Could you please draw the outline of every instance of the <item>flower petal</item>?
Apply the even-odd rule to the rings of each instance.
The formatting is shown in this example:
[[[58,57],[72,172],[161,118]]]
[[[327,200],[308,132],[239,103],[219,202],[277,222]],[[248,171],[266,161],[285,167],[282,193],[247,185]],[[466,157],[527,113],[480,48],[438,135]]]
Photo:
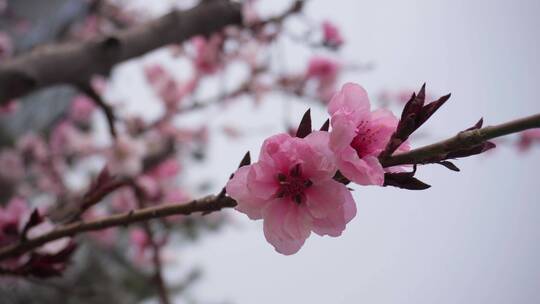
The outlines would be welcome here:
[[[290,255],[296,253],[301,248],[309,234],[302,233],[296,234],[293,227],[299,227],[293,224],[295,217],[299,215],[294,211],[295,205],[282,200],[278,199],[271,202],[263,211],[264,223],[263,225],[265,237],[269,243],[273,245],[276,251],[285,255]],[[287,225],[288,229],[285,229],[286,225],[285,221],[289,215],[290,218]],[[293,234],[300,237],[292,237]],[[288,214],[292,212],[294,214]]]
[[[235,173],[232,179],[230,179],[226,186],[227,194],[237,201],[238,205],[235,209],[241,212],[246,214],[249,218],[254,219],[258,219],[262,218],[261,210],[266,204],[266,202],[258,197],[253,195],[249,190],[247,186],[247,177],[250,170],[252,166],[245,166],[238,169]]]
[[[339,111],[347,113],[370,111],[370,104],[367,92],[364,88],[356,84],[352,83],[346,83],[338,93],[333,97],[328,106],[328,112],[332,115]]]

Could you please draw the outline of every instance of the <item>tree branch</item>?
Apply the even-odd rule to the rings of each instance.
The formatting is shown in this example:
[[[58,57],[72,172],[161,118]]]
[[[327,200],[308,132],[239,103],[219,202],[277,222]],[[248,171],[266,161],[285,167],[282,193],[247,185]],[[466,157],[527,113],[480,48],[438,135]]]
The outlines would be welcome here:
[[[387,157],[383,157],[379,160],[384,167],[388,167],[409,164],[420,164],[428,162],[439,155],[443,155],[452,151],[474,147],[490,139],[519,132],[533,128],[540,128],[540,114],[530,116],[493,126],[488,126],[483,128],[461,132],[454,136],[448,139],[403,153]]]
[[[6,104],[11,100],[45,87],[62,84],[76,85],[82,83],[88,83],[91,76],[98,74],[107,75],[116,64],[142,55],[158,48],[175,43],[180,43],[196,35],[206,35],[219,30],[228,25],[242,24],[241,4],[227,0],[215,0],[205,2],[189,10],[183,11],[173,11],[166,15],[148,23],[136,26],[87,41],[56,44],[39,47],[28,53],[17,57],[0,65],[0,105]]]
[[[200,199],[194,200],[187,203],[164,205],[135,210],[125,213],[106,217],[87,222],[81,221],[59,227],[47,234],[21,242],[0,248],[0,260],[17,256],[35,249],[49,242],[66,237],[71,237],[77,234],[85,232],[101,230],[108,228],[120,226],[125,226],[130,224],[173,215],[188,215],[199,212],[206,214],[226,208],[231,208],[237,205],[236,201],[229,197],[218,197],[214,195],[210,195]]]
[[[117,135],[115,125],[116,117],[114,113],[113,108],[104,101],[96,90],[92,88],[91,84],[86,83],[84,84],[79,84],[78,87],[83,93],[93,100],[96,105],[101,108],[105,115],[109,129],[109,131],[113,139],[116,139]]]

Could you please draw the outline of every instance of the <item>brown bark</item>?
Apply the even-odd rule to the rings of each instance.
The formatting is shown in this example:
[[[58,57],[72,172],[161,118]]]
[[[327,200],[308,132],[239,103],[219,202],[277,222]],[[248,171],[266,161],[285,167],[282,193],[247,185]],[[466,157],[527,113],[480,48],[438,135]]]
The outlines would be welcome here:
[[[173,11],[162,17],[149,22],[87,41],[70,42],[39,47],[32,51],[2,63],[0,67],[0,105],[39,89],[55,85],[66,84],[77,86],[83,83],[87,83],[93,75],[107,75],[116,64],[132,59],[164,46],[176,43],[180,43],[196,35],[206,35],[220,30],[228,25],[240,24],[242,20],[240,4],[226,0],[215,0],[204,2],[194,8],[183,11]]]

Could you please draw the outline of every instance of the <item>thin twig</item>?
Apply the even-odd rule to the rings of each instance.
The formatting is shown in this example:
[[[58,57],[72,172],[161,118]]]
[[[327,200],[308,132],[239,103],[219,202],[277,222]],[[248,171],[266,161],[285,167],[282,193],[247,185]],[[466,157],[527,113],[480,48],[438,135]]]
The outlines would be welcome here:
[[[489,126],[474,130],[460,132],[455,136],[445,140],[422,147],[403,153],[380,159],[381,163],[384,167],[389,167],[398,165],[413,164],[421,164],[439,155],[447,153],[454,150],[468,148],[476,146],[490,139],[503,136],[533,128],[540,128],[540,114],[536,114],[531,116],[511,121],[501,124],[493,126]]]
[[[167,204],[158,206],[135,210],[125,213],[110,216],[90,221],[81,221],[59,227],[49,233],[40,236],[35,238],[0,248],[0,260],[17,256],[35,249],[49,242],[66,237],[72,237],[80,233],[101,230],[113,227],[124,226],[137,222],[147,221],[153,219],[165,217],[173,215],[188,215],[199,212],[206,214],[226,208],[231,208],[237,205],[236,201],[229,197],[218,197],[213,194],[208,196],[185,203],[177,204]]]
[[[108,125],[110,133],[113,138],[116,138],[117,134],[115,126],[116,117],[114,113],[113,108],[107,104],[91,85],[87,83],[79,84],[78,87],[83,93],[92,99],[97,106],[101,108],[105,115]]]

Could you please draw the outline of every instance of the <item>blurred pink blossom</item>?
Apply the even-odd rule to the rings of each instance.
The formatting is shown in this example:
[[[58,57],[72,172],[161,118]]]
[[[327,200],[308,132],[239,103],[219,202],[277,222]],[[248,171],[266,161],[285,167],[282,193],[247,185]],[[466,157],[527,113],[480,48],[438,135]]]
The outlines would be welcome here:
[[[141,141],[124,134],[118,136],[108,156],[108,168],[113,175],[131,176],[135,176],[142,171],[142,162],[146,152],[145,144]]]
[[[24,166],[23,161],[20,154],[16,150],[10,149],[5,149],[0,151],[0,177],[12,181],[17,181],[24,176]]]
[[[0,208],[0,246],[7,244],[4,242],[6,235],[6,231],[9,231],[5,227],[9,225],[13,225],[15,230],[18,231],[20,227],[20,223],[22,222],[23,218],[27,216],[30,212],[29,208],[27,204],[26,200],[19,197],[15,197],[10,200],[6,206]]]
[[[130,242],[135,251],[134,254],[134,261],[140,264],[144,264],[148,261],[149,250],[152,245],[151,240],[149,236],[144,229],[136,227],[130,230],[129,236]]]
[[[329,21],[326,21],[322,24],[324,44],[333,47],[337,47],[341,46],[344,42],[344,40],[339,30],[334,24]]]
[[[144,69],[146,78],[150,85],[168,109],[177,109],[180,103],[188,94],[192,93],[196,86],[198,81],[196,77],[182,84],[177,81],[174,77],[159,64],[146,65]]]
[[[170,158],[163,161],[147,173],[147,175],[151,176],[157,180],[164,180],[172,178],[178,175],[180,171],[181,167],[179,161],[173,158]]]
[[[79,95],[73,99],[70,107],[69,116],[73,121],[77,122],[86,123],[90,121],[91,116],[94,112],[96,108],[95,103],[89,98],[83,95]]]
[[[333,154],[328,147],[328,132],[314,132],[302,139],[285,134],[275,135],[266,140],[262,146],[258,162],[248,166],[241,167],[227,184],[226,189],[228,194],[238,202],[237,210],[247,215],[252,219],[264,219],[264,235],[268,242],[272,244],[278,252],[288,255],[296,253],[301,247],[312,231],[320,235],[339,236],[356,213],[356,207],[351,194],[345,186],[333,180],[336,168]]]
[[[205,38],[201,36],[194,37],[192,40],[195,50],[195,57],[194,62],[197,73],[201,75],[213,74],[219,70],[222,66],[221,59],[221,49],[223,42],[223,37],[219,34],[214,34],[209,38]]]
[[[529,150],[532,146],[534,144],[540,144],[540,128],[535,128],[537,129],[531,129],[521,132],[518,144],[518,146],[521,151],[525,151]]]
[[[137,176],[136,183],[137,185],[142,191],[144,193],[145,199],[152,201],[156,201],[160,197],[161,193],[161,189],[159,181],[152,176],[147,175],[143,175],[138,177]]]
[[[341,65],[334,60],[326,57],[317,56],[310,59],[307,70],[306,75],[306,80],[312,79],[317,82],[317,94],[320,99],[326,102],[332,97],[336,90],[336,84],[339,73],[341,69]]]
[[[77,153],[86,154],[94,149],[94,141],[91,134],[85,134],[75,127],[71,121],[65,120],[55,126],[49,138],[49,146],[53,155],[67,155]]]
[[[114,210],[118,212],[126,212],[137,208],[137,202],[135,194],[131,188],[123,188],[118,190],[114,193],[112,198],[111,205]]]
[[[260,21],[260,17],[258,12],[257,11],[255,6],[256,0],[248,0],[243,3],[242,11],[243,21],[244,25],[251,25],[255,24]]]
[[[47,148],[46,144],[42,138],[37,135],[33,133],[27,133],[18,139],[16,144],[17,150],[21,153],[26,157],[39,162],[42,162],[46,160],[49,154]]]
[[[53,255],[58,253],[69,245],[71,240],[69,237],[65,237],[47,243],[37,249],[36,251],[43,254],[49,254]],[[46,219],[43,222],[33,227],[28,231],[27,236],[30,238],[36,238],[43,235],[48,233],[54,230],[55,226],[50,220]]]

